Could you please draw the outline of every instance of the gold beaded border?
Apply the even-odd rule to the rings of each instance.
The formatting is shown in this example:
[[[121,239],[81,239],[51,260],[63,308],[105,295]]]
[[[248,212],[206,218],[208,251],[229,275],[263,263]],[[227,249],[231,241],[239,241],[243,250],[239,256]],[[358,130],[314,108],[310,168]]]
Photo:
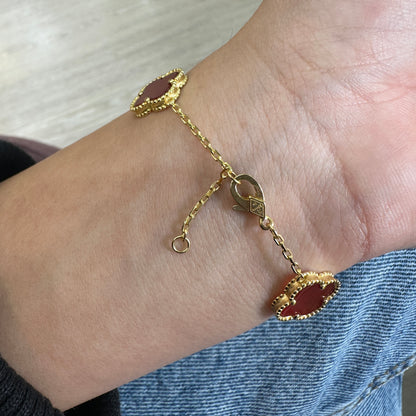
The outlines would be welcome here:
[[[143,117],[153,111],[161,111],[175,103],[179,96],[181,88],[187,83],[187,76],[182,69],[176,68],[154,79],[143,87],[131,103],[130,108],[131,111],[135,112],[137,117]],[[159,79],[160,79],[165,77],[175,72],[179,72],[177,76],[169,81],[172,85],[168,91],[163,95],[153,100],[148,98],[141,104],[137,106],[134,105],[136,101],[140,98],[147,86]]]
[[[290,281],[285,288],[283,293],[274,299],[272,303],[272,307],[278,319],[282,321],[295,320],[301,320],[313,316],[323,309],[328,303],[338,292],[342,283],[329,272],[323,272],[319,273],[313,272],[305,272],[300,279],[295,278]],[[322,306],[309,314],[303,315],[288,316],[284,317],[280,315],[285,308],[291,304],[294,305],[296,304],[295,296],[302,290],[307,287],[318,283],[323,290],[328,284],[335,283],[335,291],[325,299]]]

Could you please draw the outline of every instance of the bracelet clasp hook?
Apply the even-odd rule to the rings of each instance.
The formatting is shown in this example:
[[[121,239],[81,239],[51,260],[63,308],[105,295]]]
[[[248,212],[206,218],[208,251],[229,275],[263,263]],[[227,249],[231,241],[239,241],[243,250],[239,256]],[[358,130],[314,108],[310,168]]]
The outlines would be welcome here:
[[[249,175],[245,174],[239,174],[235,179],[241,183],[241,181],[246,181],[250,183],[254,188],[255,192],[254,196],[250,195],[246,197],[240,194],[237,188],[238,184],[235,180],[231,182],[230,190],[232,195],[234,199],[238,205],[234,205],[233,208],[235,210],[249,212],[258,216],[263,219],[265,218],[265,202],[263,196],[263,192],[261,187],[255,179]]]

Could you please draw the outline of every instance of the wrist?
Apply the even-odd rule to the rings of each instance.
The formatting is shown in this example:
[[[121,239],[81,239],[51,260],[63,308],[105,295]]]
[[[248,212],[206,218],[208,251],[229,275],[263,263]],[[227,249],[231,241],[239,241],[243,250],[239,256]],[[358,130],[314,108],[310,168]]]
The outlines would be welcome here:
[[[285,69],[293,78],[288,80],[281,71],[277,77],[272,74],[272,69],[254,48],[246,47],[249,37],[243,32],[193,70],[178,102],[231,165],[236,172],[251,174],[262,186],[265,194],[267,215],[272,217],[304,270],[330,270],[336,274],[364,258],[367,244],[366,224],[362,208],[349,187],[347,179],[348,172],[343,172],[336,153],[331,146],[331,140],[310,116],[312,110],[303,106],[301,96],[297,97],[292,88],[295,77],[300,86],[302,67],[295,61],[291,70]],[[249,249],[254,234],[260,233],[256,221],[229,211],[226,227],[230,227],[230,221],[239,221],[235,232],[248,242],[245,250]],[[230,209],[234,201],[228,194],[223,208]],[[244,230],[248,222],[254,224],[252,229]],[[236,74],[236,57],[238,57],[238,78]],[[201,147],[200,153],[205,152],[209,159],[209,153]],[[259,239],[268,239],[267,235],[259,235]],[[276,254],[274,246],[269,257]]]

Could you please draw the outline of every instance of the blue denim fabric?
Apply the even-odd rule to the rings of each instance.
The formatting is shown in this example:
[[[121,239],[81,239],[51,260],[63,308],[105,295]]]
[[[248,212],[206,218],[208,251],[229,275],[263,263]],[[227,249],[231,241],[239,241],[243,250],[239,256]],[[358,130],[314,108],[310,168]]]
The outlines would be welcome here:
[[[341,291],[321,313],[305,321],[279,322],[274,318],[243,334],[225,342],[199,352],[147,375],[120,388],[122,411],[123,416],[154,415],[187,415],[304,416],[314,415],[395,416],[401,414],[401,374],[416,362],[416,249],[393,252],[366,262],[355,265],[337,276],[342,282]]]
[[[345,414],[351,416],[380,416],[384,415],[391,416],[401,416],[402,414],[401,404],[402,386],[402,375],[393,378],[385,384],[374,390],[371,390],[371,394],[365,395],[359,398],[352,409],[347,409],[338,414]]]

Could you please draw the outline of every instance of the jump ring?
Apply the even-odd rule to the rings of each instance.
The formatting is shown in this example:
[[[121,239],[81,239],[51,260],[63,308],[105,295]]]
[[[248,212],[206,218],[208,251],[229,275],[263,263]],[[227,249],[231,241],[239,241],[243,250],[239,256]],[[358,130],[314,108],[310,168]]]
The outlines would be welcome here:
[[[268,216],[263,217],[265,218],[261,218],[259,219],[260,227],[264,230],[270,230],[274,225],[273,220]]]
[[[172,248],[175,252],[179,253],[183,253],[187,252],[190,246],[190,241],[188,238],[183,235],[177,235],[172,241]],[[180,237],[182,240],[182,241],[186,242],[186,246],[182,249],[181,250],[175,247],[175,241],[179,239]]]

